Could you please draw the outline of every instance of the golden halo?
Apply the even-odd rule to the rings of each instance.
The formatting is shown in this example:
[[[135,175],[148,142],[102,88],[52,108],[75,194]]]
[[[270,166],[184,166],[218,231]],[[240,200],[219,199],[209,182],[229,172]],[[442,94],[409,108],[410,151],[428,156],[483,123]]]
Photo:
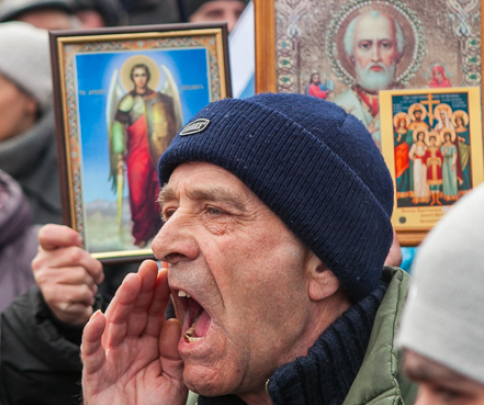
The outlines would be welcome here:
[[[424,141],[426,141],[428,137],[428,130],[421,128],[423,129],[418,129],[414,130],[412,136],[413,134],[414,143],[418,142],[417,141],[417,135],[423,132],[425,136],[424,139]]]
[[[447,104],[443,103],[438,105],[437,105],[434,110],[434,116],[440,123],[440,111],[442,110],[446,111],[447,115],[447,116],[449,119],[450,120],[452,116],[452,108]]]
[[[398,112],[394,117],[393,123],[395,128],[398,129],[397,124],[398,126],[398,121],[403,118],[406,122],[406,128],[408,128],[410,124],[410,118],[407,113],[403,112]]]
[[[441,143],[441,138],[438,133],[432,131],[426,134],[426,136],[425,141],[428,146],[430,146],[430,136],[435,136],[436,140],[436,146],[439,147],[440,147]]]
[[[408,114],[412,120],[413,121],[415,121],[414,110],[418,107],[422,112],[422,119],[420,120],[424,121],[427,115],[427,111],[425,107],[421,104],[419,103],[415,103],[410,106],[408,110]]]
[[[126,92],[131,92],[134,88],[134,84],[130,77],[132,68],[138,64],[143,64],[147,66],[149,70],[150,74],[150,79],[147,84],[147,87],[153,90],[157,90],[160,80],[160,73],[159,69],[154,60],[146,56],[142,55],[136,55],[131,57],[125,61],[121,68],[120,75],[121,82]]]
[[[452,143],[454,143],[456,138],[456,134],[454,130],[452,128],[446,127],[440,131],[441,141],[443,144],[445,141],[445,136],[444,138],[445,133],[450,133],[451,135],[451,139]]]
[[[461,110],[457,110],[452,114],[451,121],[455,128],[456,126],[457,128],[456,119],[459,116],[461,116],[464,122],[464,125],[467,126],[469,122],[469,117],[467,113],[465,111]]]

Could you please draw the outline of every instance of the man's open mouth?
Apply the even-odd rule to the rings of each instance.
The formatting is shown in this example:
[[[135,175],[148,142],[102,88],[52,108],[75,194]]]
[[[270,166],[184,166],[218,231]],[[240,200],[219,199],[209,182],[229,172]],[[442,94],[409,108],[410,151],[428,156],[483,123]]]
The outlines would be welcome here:
[[[179,300],[183,305],[185,312],[185,317],[182,329],[183,336],[186,342],[193,343],[200,341],[205,337],[210,327],[211,321],[211,317],[200,304],[183,290],[179,290],[178,295],[181,299]]]

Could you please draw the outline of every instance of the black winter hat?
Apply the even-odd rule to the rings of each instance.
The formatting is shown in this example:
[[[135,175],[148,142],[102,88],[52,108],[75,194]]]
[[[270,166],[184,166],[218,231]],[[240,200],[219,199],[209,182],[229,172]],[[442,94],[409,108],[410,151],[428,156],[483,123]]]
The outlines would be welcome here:
[[[76,11],[91,9],[98,11],[101,15],[107,26],[118,26],[120,22],[121,17],[124,13],[122,6],[118,0],[74,0],[76,4]]]
[[[189,17],[193,14],[203,5],[211,1],[216,1],[214,0],[181,0],[184,4],[187,17]],[[246,5],[249,3],[249,0],[235,0],[243,3]],[[226,0],[221,0],[224,1],[228,1]],[[234,0],[230,0],[230,1],[234,1]]]

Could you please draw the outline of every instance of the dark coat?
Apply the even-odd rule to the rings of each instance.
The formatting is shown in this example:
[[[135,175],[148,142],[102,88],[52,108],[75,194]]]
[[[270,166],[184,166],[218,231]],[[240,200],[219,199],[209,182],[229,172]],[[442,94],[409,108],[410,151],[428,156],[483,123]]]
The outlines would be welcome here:
[[[15,300],[3,313],[1,319],[2,331],[0,347],[1,351],[0,376],[0,399],[2,405],[79,405],[82,390],[80,384],[82,368],[80,357],[80,348],[83,326],[71,326],[56,319],[46,303],[38,287],[34,286],[26,293]],[[112,297],[126,275],[137,270],[139,263],[104,266],[105,281],[101,285],[92,310],[105,310]]]

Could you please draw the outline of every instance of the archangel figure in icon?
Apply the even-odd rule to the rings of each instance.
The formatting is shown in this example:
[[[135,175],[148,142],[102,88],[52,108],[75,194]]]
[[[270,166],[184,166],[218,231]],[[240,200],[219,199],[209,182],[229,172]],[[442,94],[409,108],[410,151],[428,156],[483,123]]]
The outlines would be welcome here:
[[[147,246],[160,228],[161,222],[157,198],[159,190],[156,169],[157,161],[181,128],[183,120],[180,97],[176,83],[169,69],[162,64],[161,69],[165,77],[164,84],[160,84],[160,70],[153,59],[141,54],[128,59],[119,70],[114,71],[111,81],[107,110],[110,156],[110,178],[113,192],[117,194],[118,208],[118,224],[121,234],[121,218],[124,183],[124,173],[126,169],[132,224],[132,233],[135,245],[142,248]]]

